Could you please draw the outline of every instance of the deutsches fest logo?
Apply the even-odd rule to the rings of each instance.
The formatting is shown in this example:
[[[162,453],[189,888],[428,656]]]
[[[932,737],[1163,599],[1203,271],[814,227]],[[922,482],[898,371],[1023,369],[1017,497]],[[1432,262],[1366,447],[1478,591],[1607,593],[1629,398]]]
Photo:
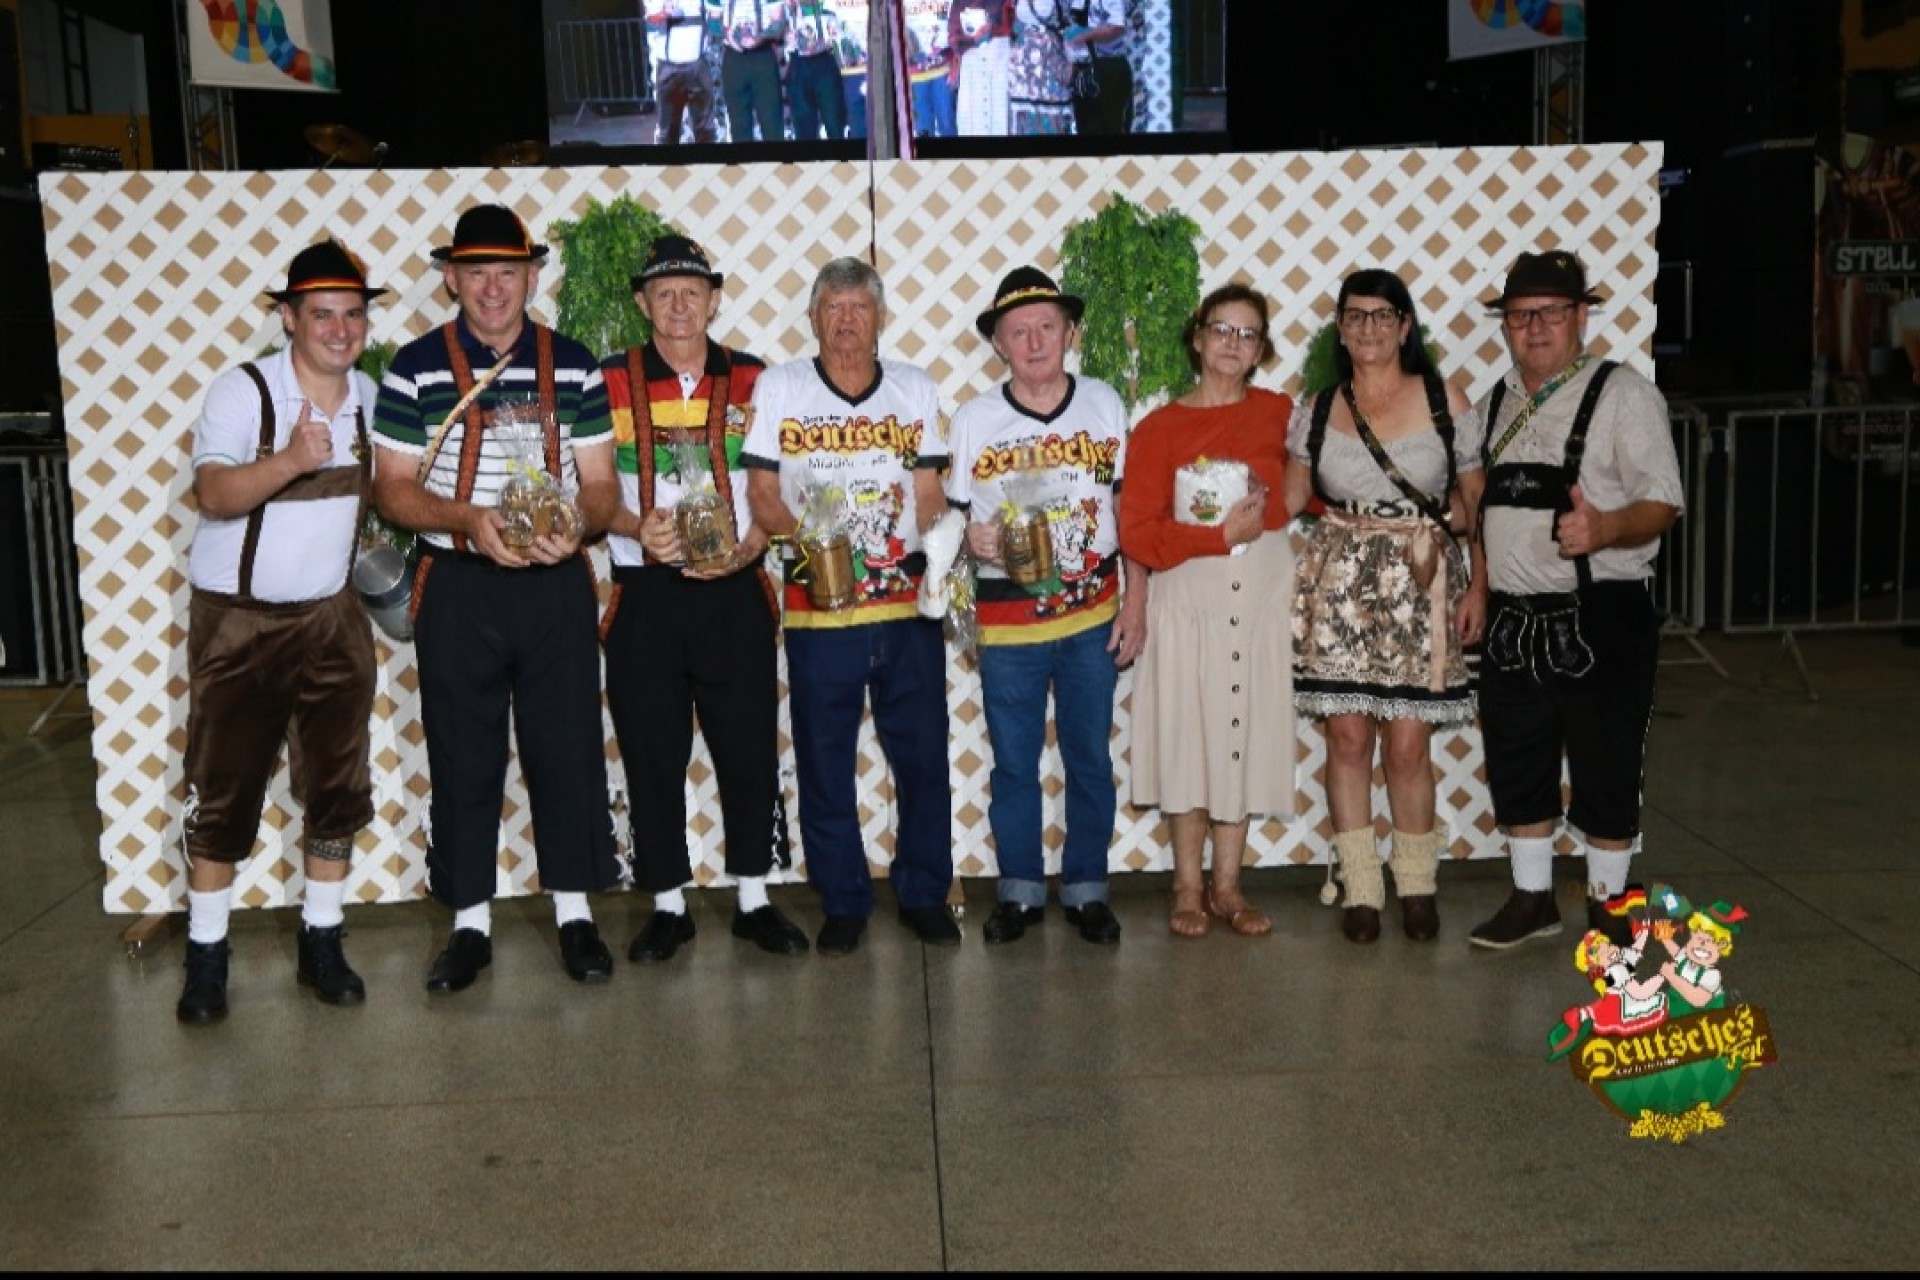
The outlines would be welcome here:
[[[1574,1076],[1612,1110],[1631,1122],[1630,1137],[1679,1141],[1726,1124],[1721,1111],[1743,1087],[1749,1072],[1776,1061],[1776,1046],[1764,1009],[1729,997],[1721,962],[1731,957],[1749,916],[1742,907],[1720,900],[1698,910],[1669,886],[1656,885],[1651,896],[1638,885],[1607,901],[1608,914],[1623,922],[1618,930],[1589,929],[1576,946],[1573,963],[1591,982],[1597,998],[1567,1009],[1548,1035],[1548,1061],[1568,1060]]]

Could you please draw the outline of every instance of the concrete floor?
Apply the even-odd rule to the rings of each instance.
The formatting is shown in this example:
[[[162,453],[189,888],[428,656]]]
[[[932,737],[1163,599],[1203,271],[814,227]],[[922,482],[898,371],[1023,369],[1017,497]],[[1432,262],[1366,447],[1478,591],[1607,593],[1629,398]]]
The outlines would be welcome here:
[[[1543,1052],[1547,1027],[1584,993],[1569,956],[1577,933],[1502,955],[1471,950],[1464,934],[1506,894],[1502,863],[1445,867],[1439,943],[1345,944],[1308,868],[1252,873],[1247,883],[1279,925],[1270,939],[1173,940],[1164,928],[1164,876],[1122,877],[1114,901],[1127,932],[1117,949],[1083,944],[1053,912],[1037,936],[990,951],[979,940],[992,886],[970,881],[963,947],[925,951],[884,911],[854,958],[776,960],[728,937],[729,892],[694,896],[700,939],[671,964],[582,989],[564,978],[545,901],[512,901],[495,913],[496,964],[468,993],[430,1000],[421,984],[446,922],[430,904],[350,908],[348,950],[372,992],[361,1008],[325,1008],[293,984],[295,911],[236,915],[231,1018],[206,1030],[176,1024],[181,938],[130,960],[102,903],[87,719],[61,717],[26,736],[53,690],[0,690],[0,801],[9,887],[0,897],[0,1267],[33,1268],[1201,1269],[1462,1268],[1642,1269],[1662,1256],[1713,1269],[1920,1267],[1920,1037],[1902,1021],[1920,1004],[1920,874],[1911,834],[1920,828],[1920,650],[1876,635],[1811,637],[1801,644],[1821,700],[1809,701],[1775,640],[1707,638],[1733,678],[1690,664],[1666,668],[1652,732],[1643,878],[1743,904],[1753,916],[1726,968],[1734,993],[1768,1010],[1781,1054],[1726,1107],[1727,1127],[1678,1145],[1640,1140]],[[638,900],[615,894],[596,907],[617,951],[644,917]],[[812,931],[820,917],[808,889],[779,887],[775,898]],[[1577,866],[1561,882],[1562,913],[1579,911]]]

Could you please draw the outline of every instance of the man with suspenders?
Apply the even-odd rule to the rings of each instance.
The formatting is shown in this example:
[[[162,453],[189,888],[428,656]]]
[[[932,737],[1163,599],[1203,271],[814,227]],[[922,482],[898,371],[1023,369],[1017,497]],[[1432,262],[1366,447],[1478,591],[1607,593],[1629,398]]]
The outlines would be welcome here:
[[[415,640],[431,786],[427,860],[429,893],[455,912],[451,938],[429,972],[428,991],[442,995],[469,987],[492,959],[490,906],[498,876],[499,837],[511,723],[531,807],[540,887],[553,898],[563,968],[577,982],[609,979],[613,963],[592,919],[587,894],[614,887],[618,877],[602,720],[595,589],[591,567],[580,552],[581,524],[557,525],[522,546],[511,544],[498,498],[513,468],[531,466],[504,447],[493,414],[502,396],[534,396],[543,428],[538,471],[563,492],[612,479],[613,449],[605,386],[595,359],[581,344],[535,322],[525,310],[548,246],[534,244],[517,214],[501,205],[477,205],[460,214],[451,245],[433,250],[459,315],[398,350],[381,386],[375,416],[375,496],[384,517],[421,535],[426,551],[414,582]]]
[[[628,782],[635,888],[654,895],[654,912],[627,952],[635,963],[664,963],[696,934],[683,891],[692,885],[685,794],[696,714],[719,785],[728,871],[738,886],[731,934],[776,955],[808,951],[808,937],[767,900],[766,878],[774,862],[790,863],[787,823],[778,773],[778,599],[763,558],[769,540],[750,512],[741,455],[751,419],[752,392],[764,362],[709,339],[724,281],[699,243],[668,233],[651,244],[631,284],[652,331],[647,343],[610,356],[602,365],[614,426],[616,478],[581,493],[589,525],[607,530],[616,590],[603,626],[608,701]],[[704,489],[707,476],[733,528],[732,551],[721,564],[695,563],[677,525],[677,505]]]
[[[373,818],[368,753],[376,661],[368,619],[348,581],[369,482],[368,426],[374,397],[373,382],[355,369],[368,333],[367,302],[387,290],[369,286],[361,262],[330,239],[303,250],[292,261],[284,290],[270,292],[289,342],[282,351],[227,372],[210,386],[193,441],[194,491],[200,514],[190,553],[189,681],[184,831],[189,917],[185,988],[175,1011],[184,1024],[208,1024],[227,1016],[227,930],[236,865],[252,852],[268,784],[283,742],[291,742],[292,791],[302,804],[305,886],[296,978],[327,1004],[358,1004],[365,988],[342,953],[345,884],[356,835]]]
[[[1514,889],[1505,905],[1469,935],[1473,945],[1502,950],[1561,930],[1552,884],[1553,841],[1562,818],[1561,761],[1564,752],[1572,796],[1564,817],[1587,862],[1589,927],[1603,929],[1622,946],[1631,940],[1627,921],[1604,910],[1605,900],[1624,891],[1638,841],[1645,740],[1651,712],[1660,633],[1649,587],[1660,539],[1682,512],[1683,491],[1664,398],[1648,380],[1628,367],[1595,359],[1582,349],[1590,306],[1604,299],[1588,288],[1584,266],[1574,254],[1558,251],[1521,254],[1489,309],[1500,314],[1515,365],[1484,401],[1486,481],[1480,529],[1492,593],[1481,671],[1480,708],[1495,819],[1508,836]]]

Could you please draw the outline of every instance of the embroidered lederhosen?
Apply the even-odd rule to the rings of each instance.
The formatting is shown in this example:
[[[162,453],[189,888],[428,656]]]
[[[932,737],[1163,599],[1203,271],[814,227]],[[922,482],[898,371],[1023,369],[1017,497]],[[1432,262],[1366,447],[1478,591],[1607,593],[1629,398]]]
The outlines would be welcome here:
[[[354,496],[358,499],[354,528],[357,532],[349,552],[349,578],[357,555],[359,530],[370,493],[371,457],[363,410],[356,405],[354,451],[359,464],[355,468],[330,467],[297,477],[250,512],[243,541],[235,603],[249,605],[257,603],[252,593],[252,572],[268,503],[306,501]],[[272,396],[263,374],[256,365],[249,361],[240,367],[255,385],[261,398],[261,424],[256,460],[272,456],[275,451],[276,421]]]
[[[1502,671],[1531,670],[1577,680],[1593,668],[1594,654],[1581,633],[1580,609],[1594,582],[1588,555],[1573,557],[1578,586],[1575,592],[1519,596],[1495,593],[1485,647],[1486,659]],[[1589,428],[1604,386],[1618,363],[1604,360],[1596,369],[1582,397],[1569,432],[1562,463],[1500,463],[1494,458],[1491,443],[1483,447],[1487,479],[1482,505],[1552,511],[1556,517],[1572,510],[1571,490],[1578,481]],[[1490,435],[1503,401],[1505,388],[1503,381],[1494,387],[1486,416]]]
[[[643,347],[632,347],[626,353],[629,394],[639,474],[639,501],[642,516],[654,509],[657,472],[655,430],[651,407],[650,387],[644,371]],[[732,360],[728,349],[709,343],[709,363],[717,350],[723,371],[707,374],[709,385],[705,430],[710,468],[718,495],[729,514],[734,513],[732,480],[726,454],[726,422],[731,386]],[[777,627],[781,616],[777,589],[763,560],[753,568]],[[599,626],[603,642],[619,604],[620,586],[616,583]],[[642,552],[647,564],[661,564],[643,545]]]

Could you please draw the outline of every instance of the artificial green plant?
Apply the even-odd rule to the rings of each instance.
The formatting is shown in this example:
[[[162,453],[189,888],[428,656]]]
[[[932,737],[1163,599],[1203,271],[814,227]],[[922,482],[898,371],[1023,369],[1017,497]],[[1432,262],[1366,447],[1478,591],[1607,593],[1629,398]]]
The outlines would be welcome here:
[[[635,304],[631,282],[655,238],[678,230],[630,197],[622,195],[605,206],[591,199],[578,221],[556,221],[548,226],[548,235],[560,244],[563,275],[558,293],[557,328],[602,356],[643,344],[650,336],[650,326]]]
[[[1183,337],[1185,323],[1200,301],[1199,225],[1174,208],[1156,215],[1117,194],[1097,215],[1069,226],[1060,251],[1062,290],[1086,300],[1080,344],[1082,372],[1112,384],[1130,409],[1159,395],[1177,397],[1194,385]]]

